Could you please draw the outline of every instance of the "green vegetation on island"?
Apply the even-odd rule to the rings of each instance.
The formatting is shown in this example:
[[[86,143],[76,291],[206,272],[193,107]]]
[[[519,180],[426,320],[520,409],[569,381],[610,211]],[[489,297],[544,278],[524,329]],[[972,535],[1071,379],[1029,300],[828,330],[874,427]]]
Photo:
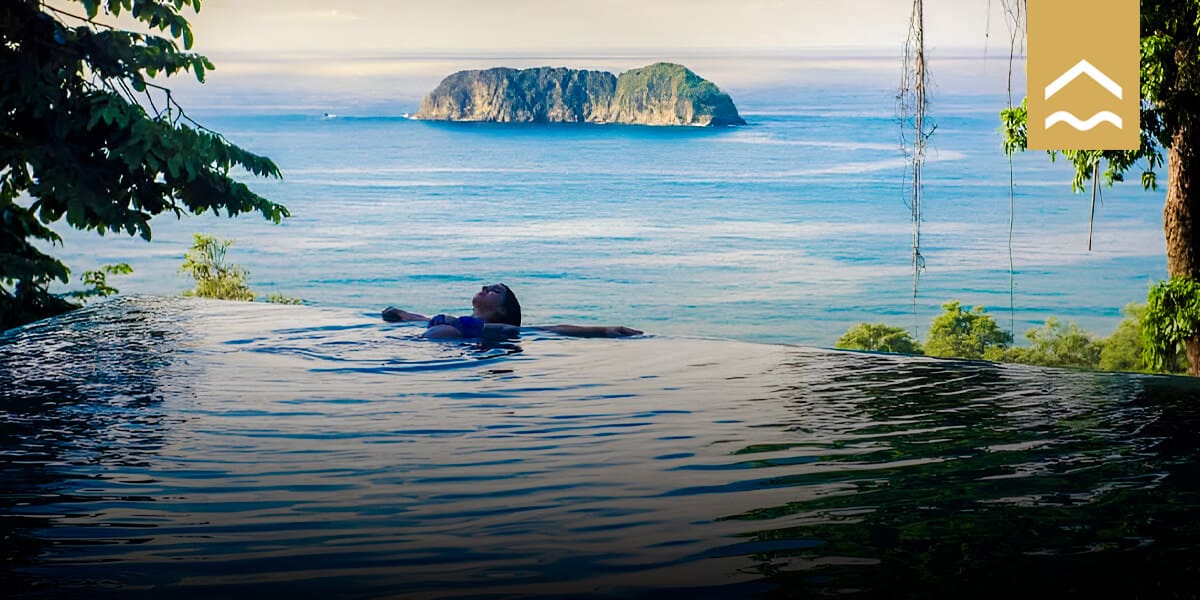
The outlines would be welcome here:
[[[60,261],[42,251],[43,246],[63,243],[53,226],[126,234],[151,239],[150,219],[156,215],[215,212],[236,215],[255,211],[276,222],[289,215],[287,209],[260,196],[231,176],[243,170],[255,176],[280,177],[280,171],[270,159],[247,151],[192,121],[155,77],[191,72],[201,83],[213,65],[205,56],[189,52],[194,38],[183,7],[199,11],[200,0],[157,2],[138,0],[76,0],[75,10],[65,10],[71,2],[48,3],[36,0],[7,0],[0,4],[0,165],[0,330],[72,310],[80,305],[70,296],[51,293],[49,287],[54,281],[69,282],[70,270]],[[127,13],[156,35],[116,29],[95,21],[102,11],[115,17]]]
[[[720,126],[745,124],[730,97],[715,85],[679,64],[657,63],[646,67],[625,72],[617,77],[608,72],[549,67],[524,69],[496,68],[456,72],[445,78],[423,101],[415,118],[448,121],[605,123]]]
[[[670,63],[657,63],[645,67],[624,72],[618,77],[612,105],[612,120],[619,123],[639,123],[649,119],[649,125],[664,122],[668,124],[731,125],[744,125],[745,121],[740,116],[730,96],[722,91],[712,82],[702,78],[683,66]]]

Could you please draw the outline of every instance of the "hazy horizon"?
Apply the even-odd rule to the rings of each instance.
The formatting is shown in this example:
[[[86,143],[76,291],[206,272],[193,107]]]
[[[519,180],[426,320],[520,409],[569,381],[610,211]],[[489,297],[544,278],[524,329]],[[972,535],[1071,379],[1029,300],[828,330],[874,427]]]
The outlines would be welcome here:
[[[405,0],[348,0],[335,5],[317,0],[259,0],[239,3],[228,0],[205,0],[197,13],[186,6],[179,12],[191,23],[198,52],[252,52],[259,55],[279,53],[378,52],[524,53],[681,51],[695,49],[714,52],[889,51],[901,49],[909,31],[913,3],[907,0],[850,0],[834,5],[818,0],[609,0],[602,2],[559,0],[460,0],[453,9]],[[924,0],[924,42],[928,49],[1009,49],[1013,20],[1006,10],[1007,0]],[[46,0],[66,21],[85,13],[77,1]],[[96,20],[123,28],[145,29],[125,12],[117,19],[103,13]]]
[[[435,50],[500,51],[534,51],[703,48],[718,50],[741,49],[772,49],[899,48],[907,36],[912,4],[904,0],[853,0],[835,5],[814,0],[608,0],[604,2],[549,0],[512,0],[501,3],[485,0],[460,0],[452,9],[420,2],[364,0],[331,4],[312,0],[259,0],[251,4],[220,0],[206,0],[199,14],[189,14],[200,46],[208,50],[309,51],[346,50],[424,51]],[[930,48],[1008,46],[1009,35],[1002,0],[925,0],[926,43]]]
[[[285,108],[394,113],[410,111],[444,77],[458,70],[497,67],[559,66],[617,72],[661,61],[682,63],[731,94],[736,102],[767,91],[790,92],[832,87],[894,90],[898,83],[912,5],[906,0],[857,0],[833,6],[809,0],[749,0],[725,3],[715,0],[610,0],[601,4],[577,1],[521,0],[499,3],[482,0],[461,0],[452,9],[405,1],[362,0],[329,4],[312,0],[259,0],[253,3],[205,0],[199,13],[183,8],[196,36],[193,51],[209,56],[217,67],[201,87],[185,74],[165,82],[200,110]],[[925,0],[926,40],[934,83],[945,92],[1002,92],[1007,87],[1010,40],[1003,0]],[[77,15],[83,12],[76,2],[54,0],[50,3]],[[1014,91],[1023,91],[1024,79],[1020,64],[1014,66]],[[122,14],[118,26],[137,28],[128,16]],[[989,59],[963,69],[966,60]]]
[[[415,111],[421,99],[446,76],[460,70],[499,67],[526,68],[546,66],[609,71],[615,74],[656,62],[679,62],[730,94],[741,109],[751,108],[766,96],[774,104],[781,95],[799,98],[830,91],[859,90],[879,94],[889,109],[900,79],[902,58],[881,53],[741,53],[673,52],[664,50],[617,53],[578,53],[565,55],[554,52],[439,53],[394,55],[342,53],[327,55],[260,55],[253,53],[216,52],[208,54],[217,67],[202,87],[186,76],[171,78],[168,84],[194,109],[290,110],[370,115],[394,115]],[[978,94],[1004,96],[1008,85],[1009,63],[1007,53],[982,55],[932,53],[929,63],[935,95]],[[1017,56],[1012,65],[1014,94],[1018,99],[1024,92],[1023,59]]]

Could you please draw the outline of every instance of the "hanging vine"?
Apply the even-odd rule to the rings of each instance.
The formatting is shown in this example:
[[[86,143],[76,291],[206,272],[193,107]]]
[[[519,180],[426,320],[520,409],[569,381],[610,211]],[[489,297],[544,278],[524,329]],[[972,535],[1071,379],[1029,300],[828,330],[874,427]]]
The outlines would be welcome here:
[[[910,178],[906,201],[911,212],[912,228],[912,254],[914,333],[918,331],[917,303],[921,273],[924,269],[924,258],[921,252],[921,232],[923,192],[922,171],[928,141],[936,127],[927,118],[928,99],[927,92],[929,81],[924,43],[923,0],[914,0],[908,35],[905,46],[901,85],[897,95],[897,110],[901,125],[901,143],[910,167],[908,173]]]
[[[1013,67],[1017,54],[1024,52],[1024,37],[1023,18],[1026,0],[1002,0],[1010,38],[1007,75],[1007,96],[1006,111],[1016,111],[1013,100]],[[1015,220],[1015,182],[1013,160],[1016,147],[1005,144],[1005,152],[1008,160],[1009,180],[1009,216],[1007,246],[1009,269],[1010,329],[1010,334],[1015,336],[1015,268],[1013,254],[1013,235]],[[987,11],[991,12],[991,1]]]

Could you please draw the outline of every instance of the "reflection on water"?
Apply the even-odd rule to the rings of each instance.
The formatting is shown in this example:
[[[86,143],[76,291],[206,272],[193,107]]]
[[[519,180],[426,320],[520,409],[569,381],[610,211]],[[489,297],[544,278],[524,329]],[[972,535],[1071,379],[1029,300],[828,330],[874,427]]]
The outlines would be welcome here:
[[[668,337],[583,341],[535,334],[499,349],[419,340],[417,326],[382,324],[371,315],[300,307],[143,298],[115,301],[0,336],[0,585],[28,596],[132,595],[186,597],[288,593],[306,597],[762,597],[1188,596],[1200,591],[1200,439],[1200,386],[1187,379],[1072,372]]]

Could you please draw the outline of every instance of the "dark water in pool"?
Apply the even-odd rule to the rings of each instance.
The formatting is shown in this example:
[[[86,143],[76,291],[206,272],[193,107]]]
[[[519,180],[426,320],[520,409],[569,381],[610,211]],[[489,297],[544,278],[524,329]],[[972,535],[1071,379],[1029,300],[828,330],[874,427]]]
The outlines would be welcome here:
[[[1195,597],[1200,584],[1200,384],[1187,379],[1049,370],[683,338],[586,340],[530,335],[510,346],[490,348],[418,340],[415,326],[383,324],[365,313],[286,306],[138,298],[115,301],[0,335],[0,581],[8,597],[344,597],[349,598],[586,597]]]

